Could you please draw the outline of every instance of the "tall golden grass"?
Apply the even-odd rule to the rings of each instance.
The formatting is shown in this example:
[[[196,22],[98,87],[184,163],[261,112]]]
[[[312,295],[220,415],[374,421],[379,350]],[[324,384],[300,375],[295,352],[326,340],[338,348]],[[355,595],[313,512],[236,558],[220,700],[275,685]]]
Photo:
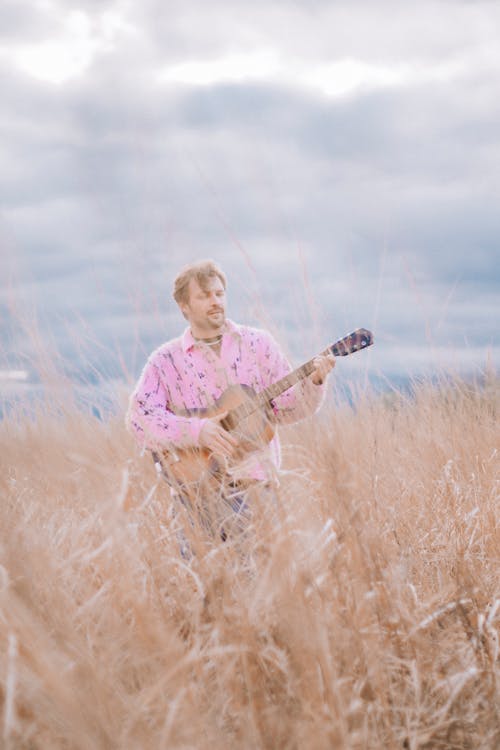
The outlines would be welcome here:
[[[12,414],[1,421],[0,672],[1,747],[7,748],[56,749],[269,748],[325,750],[333,748],[467,748],[491,750],[500,746],[499,715],[500,538],[499,509],[499,394],[496,380],[478,388],[457,379],[440,386],[418,385],[411,396],[363,397],[355,407],[326,404],[318,416],[283,431],[284,469],[274,524],[265,497],[255,504],[254,521],[244,546],[234,541],[198,545],[191,561],[179,555],[178,515],[173,514],[167,485],[156,475],[150,456],[140,456],[119,415],[103,423],[72,408],[56,414],[40,413],[37,419]]]

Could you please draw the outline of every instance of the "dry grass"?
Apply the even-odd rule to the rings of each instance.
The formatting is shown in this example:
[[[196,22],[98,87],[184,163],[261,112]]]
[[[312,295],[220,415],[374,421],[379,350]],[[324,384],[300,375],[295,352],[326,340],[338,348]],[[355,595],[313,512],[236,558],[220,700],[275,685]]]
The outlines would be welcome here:
[[[200,546],[190,564],[181,559],[166,486],[158,481],[149,457],[139,457],[119,418],[103,423],[74,411],[32,420],[11,416],[0,423],[2,496],[0,551],[0,701],[1,747],[43,749],[278,748],[316,750],[335,748],[464,748],[492,750],[499,745],[499,679],[500,571],[498,391],[494,382],[482,390],[458,381],[444,388],[418,387],[413,397],[367,398],[355,409],[326,407],[318,418],[284,432],[285,471],[279,498],[279,525],[267,526],[268,516],[257,503],[255,530],[244,552],[232,542]]]

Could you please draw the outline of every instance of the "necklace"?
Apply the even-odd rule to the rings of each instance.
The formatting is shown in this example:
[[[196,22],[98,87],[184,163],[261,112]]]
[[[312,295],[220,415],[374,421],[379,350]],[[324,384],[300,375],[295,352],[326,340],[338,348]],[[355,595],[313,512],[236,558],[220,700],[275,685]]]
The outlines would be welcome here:
[[[223,334],[221,334],[217,336],[209,339],[199,338],[194,337],[197,342],[203,343],[209,346],[216,346],[221,343],[223,336]]]

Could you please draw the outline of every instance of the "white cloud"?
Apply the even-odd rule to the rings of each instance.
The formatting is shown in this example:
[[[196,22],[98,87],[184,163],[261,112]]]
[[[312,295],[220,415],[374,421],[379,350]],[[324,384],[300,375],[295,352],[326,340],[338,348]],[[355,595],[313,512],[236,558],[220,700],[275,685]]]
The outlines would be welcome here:
[[[388,88],[437,81],[450,80],[465,71],[465,64],[461,61],[435,65],[429,65],[405,63],[401,64],[375,64],[359,59],[346,58],[337,61],[333,61],[316,67],[304,66],[298,74],[298,81],[307,86],[315,87],[328,96],[340,96],[356,90]]]
[[[428,327],[438,330],[440,342],[462,344],[466,333],[472,342],[463,363],[482,361],[484,346],[496,340],[497,298],[486,304],[485,292],[497,288],[499,164],[498,103],[499,57],[497,7],[492,3],[426,0],[410,6],[395,2],[283,3],[186,0],[181,5],[160,0],[18,0],[0,3],[2,101],[0,198],[4,204],[1,218],[12,239],[9,261],[19,256],[19,295],[37,299],[52,321],[77,309],[99,332],[105,330],[122,341],[125,353],[133,349],[129,322],[108,324],[131,290],[144,299],[144,310],[163,309],[170,277],[184,261],[213,254],[234,277],[233,296],[237,319],[247,320],[255,289],[263,287],[271,318],[295,332],[303,318],[302,280],[297,248],[303,251],[317,307],[331,331],[346,332],[359,323],[375,329],[378,343],[365,358],[349,359],[344,368],[413,369],[431,359],[424,338]],[[173,336],[180,326],[177,318],[167,323]],[[148,329],[150,339],[166,334],[159,323],[156,334]],[[379,261],[385,246],[388,262]]]
[[[471,69],[465,60],[448,61],[439,64],[409,63],[391,64],[375,63],[360,59],[344,58],[316,65],[305,59],[280,57],[277,51],[262,49],[247,54],[222,56],[216,59],[192,60],[164,67],[158,74],[157,79],[160,83],[173,85],[177,84],[202,87],[228,83],[246,83],[267,81],[273,85],[311,89],[330,97],[342,96],[358,90],[379,89],[425,83],[449,81]]]
[[[280,75],[283,69],[283,64],[279,62],[275,52],[263,49],[249,54],[231,55],[217,59],[207,60],[192,60],[168,66],[159,72],[158,79],[161,83],[172,84],[183,84],[203,86],[209,86],[229,82],[246,82],[255,80],[272,79]]]
[[[54,34],[45,40],[24,44],[15,43],[5,47],[2,51],[2,56],[12,62],[17,67],[34,78],[54,84],[62,84],[71,79],[84,73],[98,55],[114,51],[120,34],[135,32],[134,28],[127,23],[121,15],[110,11],[103,12],[97,20],[93,19],[82,10],[73,10],[65,14],[51,2],[40,2],[39,7],[48,13],[57,13],[57,22],[54,20]]]

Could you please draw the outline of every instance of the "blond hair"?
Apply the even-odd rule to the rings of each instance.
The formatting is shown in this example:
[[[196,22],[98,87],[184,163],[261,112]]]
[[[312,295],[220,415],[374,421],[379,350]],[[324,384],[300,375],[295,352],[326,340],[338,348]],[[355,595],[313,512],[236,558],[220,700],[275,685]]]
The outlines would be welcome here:
[[[186,304],[189,300],[189,284],[191,279],[195,279],[201,288],[205,290],[207,288],[209,280],[215,278],[219,278],[225,290],[227,285],[226,276],[213,260],[203,260],[183,267],[174,280],[173,297],[178,304]]]

